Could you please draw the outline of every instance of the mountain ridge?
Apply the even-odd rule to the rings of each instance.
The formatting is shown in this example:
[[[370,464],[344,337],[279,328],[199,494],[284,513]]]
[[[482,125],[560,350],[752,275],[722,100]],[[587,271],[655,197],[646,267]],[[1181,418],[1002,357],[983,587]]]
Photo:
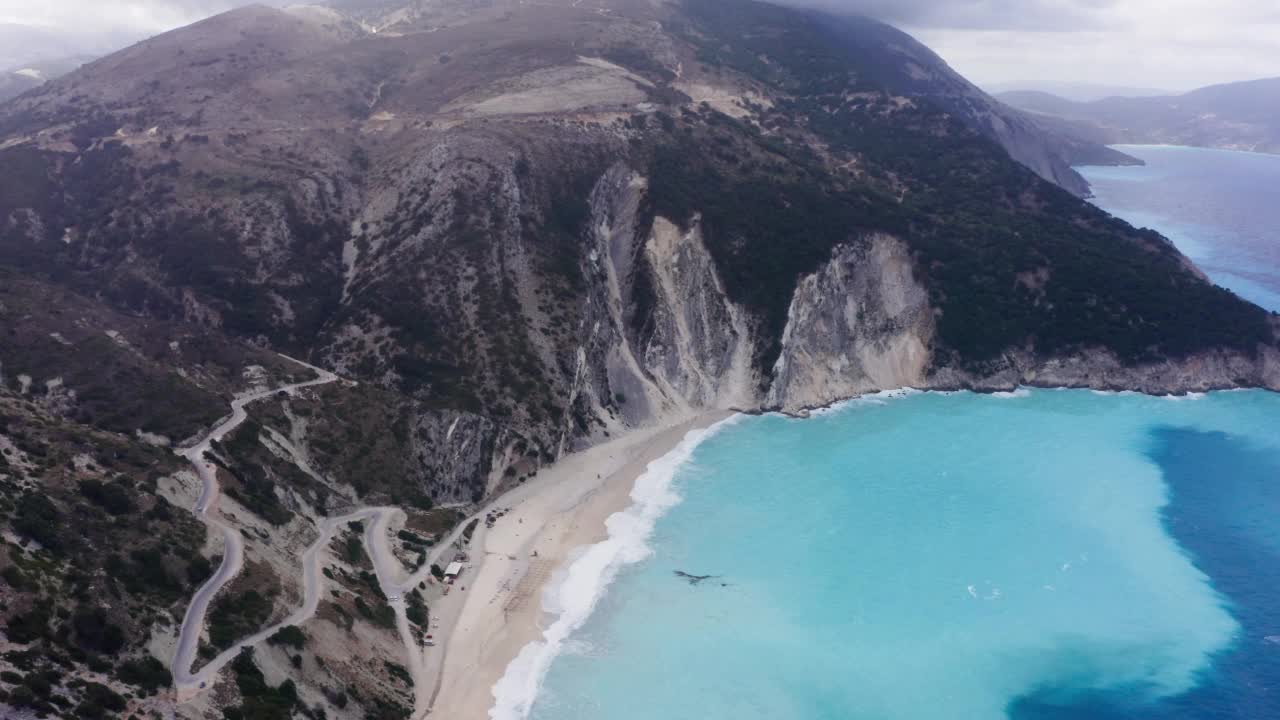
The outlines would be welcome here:
[[[826,22],[839,41],[850,45],[863,64],[872,68],[871,77],[889,90],[905,96],[925,96],[944,110],[982,133],[994,138],[1017,160],[1044,178],[1079,196],[1088,196],[1088,183],[1071,168],[1085,159],[1100,164],[1130,164],[1138,161],[1110,148],[1091,145],[1090,141],[1058,133],[1056,129],[1039,125],[1015,107],[1000,103],[956,72],[937,54],[905,33],[877,20],[861,16],[842,16]],[[886,63],[883,58],[900,55],[897,63]]]
[[[55,698],[200,718],[237,712],[282,718],[300,706],[333,717],[403,717],[418,699],[404,682],[397,621],[362,549],[365,526],[340,528],[320,554],[333,589],[301,631],[261,644],[181,706],[165,689],[184,603],[217,565],[187,509],[200,504],[198,479],[171,452],[214,424],[234,397],[311,379],[273,353],[286,351],[346,380],[264,398],[207,456],[225,490],[217,512],[246,539],[244,569],[212,600],[200,657],[208,658],[289,614],[302,598],[295,559],[334,518],[368,505],[400,507],[392,551],[410,569],[477,507],[576,450],[711,410],[795,411],[898,386],[1008,390],[1027,383],[1175,393],[1229,387],[1280,387],[1279,319],[1210,284],[1165,238],[1110,217],[1011,158],[992,118],[1021,123],[942,66],[911,71],[880,28],[755,2],[617,2],[591,4],[425,3],[353,19],[329,11],[245,9],[143,42],[0,106],[0,333],[24,342],[0,344],[0,449],[4,519],[20,542],[0,546],[0,570],[21,586],[0,617],[23,673],[3,677],[6,706],[55,711]],[[116,521],[114,512],[185,539],[171,550]],[[60,667],[70,667],[112,693],[63,682]],[[439,587],[404,599],[435,607]],[[928,77],[942,78],[936,99],[921,86]],[[430,632],[424,609],[410,631]]]
[[[1280,111],[1280,78],[1265,78],[1255,80],[1213,85],[1179,94],[1142,97],[1112,97],[1085,103],[1070,101],[1049,94],[1029,91],[999,94],[1002,101],[1030,112],[1065,119],[1077,124],[1076,136],[1110,144],[1168,144],[1280,154],[1280,123],[1275,119]]]

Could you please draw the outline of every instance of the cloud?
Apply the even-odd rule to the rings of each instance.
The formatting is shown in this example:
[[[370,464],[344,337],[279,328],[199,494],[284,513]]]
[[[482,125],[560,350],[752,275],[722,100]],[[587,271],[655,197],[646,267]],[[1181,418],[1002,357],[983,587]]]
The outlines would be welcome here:
[[[0,22],[55,29],[66,35],[87,36],[97,34],[127,32],[153,34],[191,23],[217,13],[239,6],[250,4],[254,0],[0,0]]]
[[[980,84],[1021,84],[1031,88],[1048,81],[1160,87],[1181,91],[1216,83],[1280,76],[1280,11],[1272,0],[1124,0],[1087,6],[1076,2],[1077,10],[1088,10],[1091,22],[1052,30],[1000,27],[974,27],[903,22],[907,29],[938,52],[959,71]]]
[[[21,65],[77,57],[95,57],[109,53],[151,36],[192,23],[224,11],[256,2],[279,5],[290,4],[301,0],[0,0],[0,71]]]
[[[1007,29],[1044,30],[1091,28],[1098,24],[1097,12],[1124,0],[793,0],[781,0],[782,4],[804,5],[831,10],[865,14],[896,24],[922,28]],[[248,4],[254,0],[0,0],[0,23],[8,22],[60,28],[69,31],[107,28],[159,32],[192,22],[237,6]],[[268,4],[284,5],[287,0],[267,0]]]
[[[1280,75],[1280,4],[1272,0],[777,0],[781,3],[871,16],[906,30],[931,47],[961,73],[982,85],[1037,87],[1050,83],[1151,87],[1184,90],[1209,84]]]
[[[783,4],[807,5],[828,10],[863,14],[897,25],[916,28],[983,30],[1071,31],[1101,28],[1103,20],[1099,13],[1123,0],[793,0],[782,0]]]
[[[929,45],[962,73],[981,84],[1020,84],[1030,87],[1049,81],[1186,89],[1205,84],[1280,75],[1280,6],[1273,0],[777,0],[783,3],[872,16],[903,28]],[[0,28],[7,22],[37,29],[47,38],[39,43],[10,42],[0,29],[0,63],[9,56],[74,47],[78,52],[101,53],[249,2],[245,0],[0,0]],[[282,5],[305,0],[269,0],[269,4]],[[23,30],[9,35],[21,38]],[[24,34],[35,38],[35,29]]]

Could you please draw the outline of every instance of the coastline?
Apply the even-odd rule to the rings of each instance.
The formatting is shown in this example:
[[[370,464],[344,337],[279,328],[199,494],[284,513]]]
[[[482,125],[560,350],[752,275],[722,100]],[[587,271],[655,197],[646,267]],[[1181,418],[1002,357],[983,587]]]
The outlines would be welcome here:
[[[633,431],[623,436],[566,457],[509,495],[509,512],[490,528],[480,525],[470,545],[471,565],[454,588],[463,596],[432,612],[445,618],[451,626],[439,652],[429,653],[427,672],[438,677],[429,712],[431,716],[460,720],[484,719],[495,704],[494,689],[522,650],[544,637],[543,592],[549,582],[558,579],[582,549],[609,538],[606,520],[632,506],[631,492],[650,464],[676,449],[690,432],[704,429],[736,413],[719,410],[685,418],[658,427]]]
[[[1036,391],[1085,390],[1102,395],[1120,395],[1129,394],[1174,400],[1183,399],[1194,399],[1211,393],[1255,390],[1276,393],[1280,391],[1265,386],[1213,385],[1200,389],[1182,389],[1164,393],[1135,390],[1120,386],[1098,386],[1086,384],[1039,384],[1028,382],[1009,385],[943,385],[914,387],[910,386],[867,392],[814,405],[806,405],[791,409],[774,406],[748,411],[740,411],[741,415],[756,416],[775,414],[791,419],[802,420],[836,410],[849,403],[899,398],[915,394],[940,393],[968,393],[1006,398],[1023,397],[1026,392]]]
[[[1113,149],[1119,149],[1123,152],[1122,148],[1147,148],[1202,151],[1232,153],[1265,157],[1280,157],[1278,153],[1227,147],[1218,147],[1163,143],[1119,143],[1106,146]]]
[[[778,414],[798,419],[823,414],[860,400],[887,400],[919,393],[969,392],[1012,398],[1023,397],[1031,390],[1074,389],[1106,394],[1120,392],[1083,383],[998,383],[894,389],[863,394],[789,412],[774,407],[750,411],[718,411],[680,418],[656,427],[635,430],[607,442],[565,457],[489,505],[508,512],[489,529],[481,522],[468,549],[472,560],[451,595],[431,607],[437,646],[424,652],[423,678],[432,689],[425,716],[485,720],[498,706],[498,683],[519,674],[511,667],[519,661],[526,687],[506,687],[505,710],[493,716],[501,720],[524,717],[510,702],[511,691],[531,699],[542,677],[521,652],[545,641],[545,633],[558,617],[542,608],[545,588],[565,581],[566,571],[591,548],[611,539],[607,519],[639,504],[631,493],[651,463],[673,453],[690,432],[704,429],[735,415]],[[1158,394],[1127,390],[1169,400],[1202,397],[1205,392],[1238,390],[1238,385]]]
[[[933,666],[935,676],[968,688],[971,676],[954,668],[992,670],[984,689],[1001,701],[985,705],[998,716],[1009,700],[1032,694],[1008,690],[1007,677],[1056,688],[1058,677],[1086,686],[1099,676],[1089,670],[1124,675],[1134,666],[1124,660],[1168,645],[1138,641],[1133,654],[1113,662],[1110,628],[1098,625],[1100,661],[1083,663],[1071,631],[1106,611],[1126,607],[1136,620],[1115,625],[1113,638],[1169,607],[1163,582],[1132,575],[1159,566],[1155,551],[1182,570],[1199,608],[1210,613],[1219,600],[1206,597],[1204,577],[1184,561],[1163,521],[1167,482],[1153,453],[1169,451],[1168,462],[1179,462],[1177,449],[1185,436],[1225,441],[1244,426],[1266,437],[1262,409],[1278,407],[1266,392],[1240,392],[1220,395],[1226,402],[1177,402],[1152,396],[1095,397],[1092,391],[1032,392],[1010,401],[970,393],[924,395],[802,425],[777,417],[739,422],[702,445],[674,488],[686,499],[661,520],[649,543],[657,554],[621,572],[593,615],[557,658],[535,704],[539,717],[609,718],[612,714],[660,718],[731,715],[738,709],[792,707],[791,698],[811,698],[840,685],[840,668],[861,667],[893,695],[840,694],[827,708],[884,707],[904,698],[924,710],[934,699],[920,696],[911,671],[937,658],[947,636],[956,655]],[[985,656],[971,651],[1009,622],[1062,622],[1067,608],[1082,614],[1064,622],[1065,634],[1031,632]],[[903,643],[900,629],[848,621],[856,609],[877,616],[893,609],[910,629],[913,613],[900,610],[924,597],[918,617],[938,624]],[[1054,544],[1037,561],[989,574],[1002,548],[1017,547],[1018,538],[1051,537]],[[1198,638],[1213,635],[1220,644],[1186,655],[1189,670],[1173,677],[1194,678],[1224,642],[1218,632],[1198,635],[1209,624],[1168,622],[1171,643],[1188,636],[1186,627],[1196,627]],[[1046,493],[1021,507],[1004,506],[1041,468],[1067,468],[1039,486]],[[808,498],[814,521],[801,530],[775,511],[789,496]],[[953,439],[907,469],[902,463],[917,439],[940,427],[938,437]],[[694,589],[671,577],[673,568],[718,575],[732,589],[717,589],[716,580]],[[893,528],[939,528],[939,533],[894,559],[899,537],[918,537]],[[956,562],[940,562],[925,573],[910,557],[931,558],[930,547],[957,551]],[[880,576],[900,577],[908,587],[893,598]],[[951,627],[994,623],[972,633],[948,636]],[[1137,561],[1111,563],[1110,558],[1129,548]],[[965,501],[952,494],[952,481],[967,485]],[[1023,676],[1026,657],[1047,658]],[[918,492],[937,490],[940,499],[928,503]],[[1063,479],[1089,478],[1094,491]],[[779,660],[775,687],[767,658]],[[1118,532],[1096,532],[1099,517]],[[876,670],[900,662],[903,669],[880,674]],[[1132,516],[1118,517],[1109,512],[1123,505]],[[807,662],[834,673],[810,673]],[[797,543],[775,545],[773,538],[791,538]],[[1058,530],[1087,529],[1070,537]]]

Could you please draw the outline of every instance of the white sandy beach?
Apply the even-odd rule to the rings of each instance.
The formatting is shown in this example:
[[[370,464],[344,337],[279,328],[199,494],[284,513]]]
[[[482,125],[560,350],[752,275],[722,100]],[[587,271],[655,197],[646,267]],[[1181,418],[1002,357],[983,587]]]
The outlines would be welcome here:
[[[629,506],[632,487],[649,464],[667,454],[692,430],[708,427],[733,413],[721,412],[705,414],[663,427],[633,431],[617,439],[562,459],[500,502],[511,511],[489,530],[481,523],[471,544],[471,564],[450,593],[432,608],[432,615],[441,619],[435,634],[442,645],[427,650],[426,672],[441,677],[429,715],[452,720],[479,720],[487,717],[494,700],[492,689],[524,646],[542,637],[542,588],[553,573],[564,566],[575,549],[601,541],[606,537],[605,519]]]

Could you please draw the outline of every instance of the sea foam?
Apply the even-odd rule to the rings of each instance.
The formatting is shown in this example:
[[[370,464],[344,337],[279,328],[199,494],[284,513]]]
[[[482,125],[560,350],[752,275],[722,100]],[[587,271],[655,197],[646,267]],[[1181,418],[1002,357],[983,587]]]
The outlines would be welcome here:
[[[606,520],[607,539],[583,549],[561,575],[559,583],[544,592],[543,609],[556,617],[540,639],[525,646],[492,689],[494,704],[489,713],[491,720],[523,720],[528,717],[546,674],[554,659],[565,650],[571,635],[587,620],[622,567],[645,559],[652,552],[647,542],[658,519],[681,500],[672,487],[676,473],[690,458],[698,445],[725,427],[738,421],[742,416],[735,415],[703,429],[691,430],[674,449],[650,464],[637,479],[630,495],[633,504],[625,510],[612,515]]]
[[[1223,598],[1164,524],[1170,489],[1151,456],[1150,427],[1187,425],[1259,438],[1268,444],[1280,396],[1235,393],[1182,404],[1147,395],[1108,399],[1083,391],[1031,392],[1013,401],[972,393],[918,394],[881,405],[866,400],[824,417],[798,422],[774,414],[748,418],[701,446],[672,486],[683,496],[646,539],[654,554],[619,573],[589,620],[573,631],[572,644],[589,643],[588,655],[562,648],[539,687],[529,720],[650,720],[654,718],[833,720],[881,716],[897,720],[1095,718],[1107,714],[1027,715],[1010,709],[1021,704],[1060,706],[1082,698],[1113,697],[1158,715],[1164,701],[1196,691],[1215,669],[1215,660],[1246,639]],[[694,586],[671,577],[677,569],[716,578]]]
[[[814,409],[809,412],[809,417],[819,417],[839,413],[850,408],[871,405],[886,405],[889,401],[904,399],[927,392],[939,392],[937,391],[926,391],[908,387],[903,387],[864,394],[849,399],[838,401],[827,406]]]

